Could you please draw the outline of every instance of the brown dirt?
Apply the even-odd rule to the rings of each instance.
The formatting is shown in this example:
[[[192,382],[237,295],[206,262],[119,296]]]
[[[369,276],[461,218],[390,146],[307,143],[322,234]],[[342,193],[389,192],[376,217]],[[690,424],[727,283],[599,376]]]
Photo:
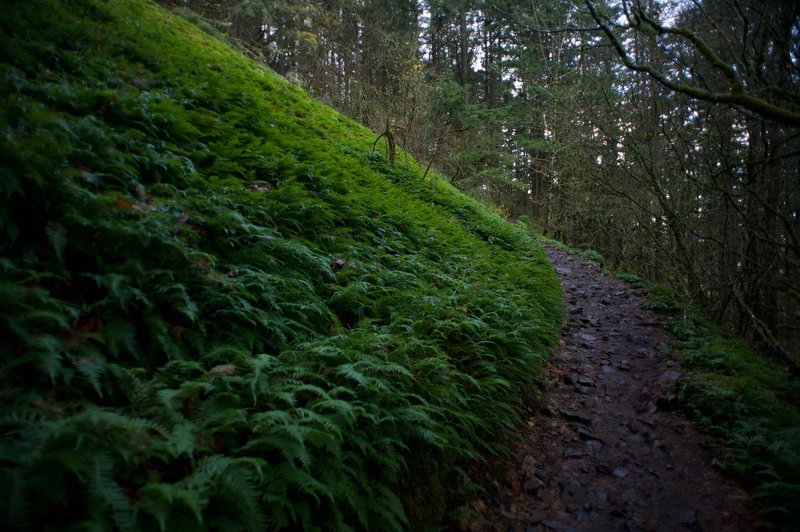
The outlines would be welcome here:
[[[497,490],[471,502],[472,515],[461,520],[462,530],[564,531],[575,530],[733,531],[757,529],[755,512],[746,502],[746,494],[714,469],[710,455],[703,448],[703,437],[678,410],[670,392],[681,372],[669,345],[671,338],[645,304],[641,293],[615,278],[604,274],[597,264],[552,248],[548,252],[562,281],[567,318],[559,345],[548,366],[550,386],[545,401],[531,395],[528,408],[529,414],[514,461],[502,464],[494,482]]]

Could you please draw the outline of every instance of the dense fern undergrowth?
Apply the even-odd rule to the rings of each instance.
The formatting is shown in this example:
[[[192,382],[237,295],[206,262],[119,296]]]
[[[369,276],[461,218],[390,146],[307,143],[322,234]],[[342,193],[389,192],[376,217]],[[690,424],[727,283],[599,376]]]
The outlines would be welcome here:
[[[0,518],[8,529],[377,529],[416,528],[446,520],[449,493],[469,484],[464,463],[502,451],[502,434],[518,420],[520,389],[537,379],[560,322],[560,293],[553,269],[531,238],[436,178],[423,181],[418,163],[401,156],[395,166],[370,148],[374,135],[202,32],[144,0],[33,0],[5,5],[0,20],[0,203],[0,431]]]

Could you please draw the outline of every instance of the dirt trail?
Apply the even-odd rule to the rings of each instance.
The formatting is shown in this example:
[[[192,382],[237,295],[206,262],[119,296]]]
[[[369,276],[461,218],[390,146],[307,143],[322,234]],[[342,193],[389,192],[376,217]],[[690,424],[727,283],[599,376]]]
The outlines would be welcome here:
[[[471,505],[480,516],[467,518],[464,528],[472,530],[573,531],[645,530],[672,531],[684,530],[727,531],[756,529],[754,514],[745,503],[745,494],[713,468],[709,454],[702,449],[703,439],[682,414],[671,409],[670,385],[682,376],[668,346],[669,338],[651,312],[644,308],[643,295],[615,278],[603,274],[596,264],[551,248],[548,253],[560,276],[568,315],[560,345],[548,368],[551,389],[544,403],[532,397],[528,408],[530,417],[515,463],[506,464],[507,477],[496,482],[499,493],[489,494]]]

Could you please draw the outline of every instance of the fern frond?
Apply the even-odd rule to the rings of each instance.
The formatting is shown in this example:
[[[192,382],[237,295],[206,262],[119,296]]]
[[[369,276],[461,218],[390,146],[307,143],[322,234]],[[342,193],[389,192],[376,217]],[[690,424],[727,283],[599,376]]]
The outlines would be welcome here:
[[[182,505],[189,509],[196,520],[196,525],[202,525],[203,521],[202,511],[209,501],[205,490],[189,489],[180,484],[148,483],[140,492],[142,499],[140,506],[144,512],[154,516],[161,530],[167,530],[176,505]]]
[[[0,473],[0,504],[6,530],[32,530],[32,515],[33,509],[26,494],[27,483],[24,470],[20,468],[2,467]]]
[[[67,242],[66,231],[63,225],[59,224],[53,224],[51,223],[44,229],[55,253],[59,263],[63,264],[63,255]]]
[[[274,470],[276,477],[301,492],[310,496],[319,504],[321,496],[329,500],[334,499],[334,494],[328,486],[321,482],[304,468],[295,466],[290,462],[283,462],[275,466]],[[337,487],[337,492],[340,488],[341,487]]]
[[[62,339],[51,335],[40,334],[28,339],[27,344],[33,351],[25,358],[33,358],[38,365],[50,379],[52,384],[55,384],[57,377],[59,377],[62,371],[62,362],[64,349]]]
[[[115,468],[113,459],[107,453],[95,453],[92,457],[91,473],[88,477],[88,484],[90,511],[97,522],[101,522],[106,514],[106,507],[110,509],[112,514],[115,528],[126,531],[136,530],[134,512],[122,488],[113,478],[112,473]]]
[[[137,332],[135,326],[127,319],[120,316],[114,316],[104,321],[103,340],[109,348],[112,354],[117,358],[126,351],[130,354],[136,356],[139,354],[138,348],[139,348],[136,338]]]

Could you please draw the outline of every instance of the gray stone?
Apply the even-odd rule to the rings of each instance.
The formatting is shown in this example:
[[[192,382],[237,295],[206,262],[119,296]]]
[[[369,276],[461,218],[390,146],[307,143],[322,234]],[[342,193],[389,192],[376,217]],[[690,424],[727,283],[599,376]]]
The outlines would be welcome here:
[[[627,468],[620,466],[619,466],[614,469],[612,473],[615,477],[620,478],[624,478],[628,476],[629,476],[630,472]]]
[[[683,510],[679,512],[678,518],[680,523],[686,525],[690,525],[695,524],[697,520],[696,510],[689,508]]]
[[[523,485],[523,489],[528,493],[535,493],[544,486],[543,482],[535,476],[526,479]]]
[[[576,530],[563,522],[550,519],[541,521],[541,524],[554,531],[559,532],[572,532]]]

